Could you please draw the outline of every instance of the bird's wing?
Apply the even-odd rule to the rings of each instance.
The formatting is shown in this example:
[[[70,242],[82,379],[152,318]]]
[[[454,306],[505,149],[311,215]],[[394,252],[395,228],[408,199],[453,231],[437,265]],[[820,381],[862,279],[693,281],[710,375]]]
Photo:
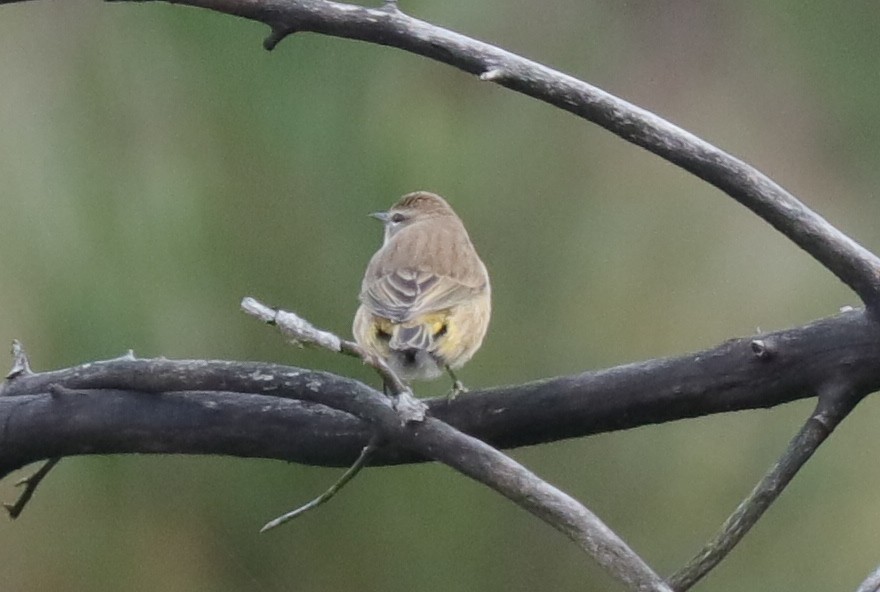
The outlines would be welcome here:
[[[423,314],[447,309],[479,293],[485,288],[481,285],[469,285],[456,278],[431,272],[411,269],[398,269],[374,278],[364,285],[360,297],[361,302],[373,311],[376,315],[401,323],[418,317]]]

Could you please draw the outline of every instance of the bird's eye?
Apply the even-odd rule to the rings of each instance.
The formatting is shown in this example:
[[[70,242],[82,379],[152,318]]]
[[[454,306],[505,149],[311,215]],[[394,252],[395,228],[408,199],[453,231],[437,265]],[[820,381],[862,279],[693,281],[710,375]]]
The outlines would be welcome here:
[[[391,215],[390,220],[393,223],[399,223],[405,220],[405,216],[401,213],[398,212]]]

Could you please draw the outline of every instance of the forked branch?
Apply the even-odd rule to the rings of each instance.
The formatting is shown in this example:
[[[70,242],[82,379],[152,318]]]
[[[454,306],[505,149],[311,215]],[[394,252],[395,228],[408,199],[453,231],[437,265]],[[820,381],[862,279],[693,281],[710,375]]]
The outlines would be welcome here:
[[[837,384],[831,384],[820,393],[816,408],[789,444],[784,453],[726,521],[717,533],[691,561],[669,578],[669,583],[677,592],[681,592],[690,588],[723,560],[757,522],[805,464],[839,424],[844,420],[861,399]]]
[[[381,437],[441,462],[491,488],[568,536],[613,576],[634,591],[672,592],[663,580],[633,551],[595,515],[578,501],[544,481],[514,460],[484,443],[459,431],[447,424],[425,415],[426,408],[421,402],[413,400],[411,392],[385,363],[370,356],[356,344],[315,328],[301,317],[289,312],[271,309],[247,297],[242,303],[243,310],[262,320],[278,326],[284,334],[297,341],[304,342],[337,352],[355,355],[378,370],[387,384],[396,391],[397,413],[390,413],[386,397],[369,388],[355,397],[336,399],[333,408],[353,414],[373,427]],[[341,482],[342,486],[357,472],[376,441],[375,435]],[[267,527],[271,528],[299,514],[302,508],[269,523]],[[325,496],[321,496],[312,503],[318,505]],[[331,487],[327,495],[335,493]],[[414,407],[418,416],[413,416]]]

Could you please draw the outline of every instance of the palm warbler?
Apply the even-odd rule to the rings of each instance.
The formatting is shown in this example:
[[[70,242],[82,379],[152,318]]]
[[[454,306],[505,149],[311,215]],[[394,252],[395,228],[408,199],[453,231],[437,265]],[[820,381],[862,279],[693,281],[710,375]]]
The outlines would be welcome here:
[[[414,192],[404,196],[386,212],[371,214],[384,223],[384,243],[371,259],[365,272],[359,299],[361,303],[353,322],[354,339],[366,350],[382,358],[404,381],[437,379],[445,369],[453,379],[452,396],[465,389],[452,371],[466,363],[480,347],[487,329],[491,313],[490,286],[487,270],[475,250],[463,223],[443,198],[429,192]]]

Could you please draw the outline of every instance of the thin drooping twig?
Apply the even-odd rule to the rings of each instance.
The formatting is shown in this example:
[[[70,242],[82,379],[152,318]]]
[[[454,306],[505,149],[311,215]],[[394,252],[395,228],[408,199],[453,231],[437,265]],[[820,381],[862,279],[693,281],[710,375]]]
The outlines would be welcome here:
[[[815,409],[788,446],[783,454],[725,522],[717,533],[698,554],[667,580],[676,592],[682,592],[689,589],[727,556],[778,497],[800,469],[811,457],[837,426],[848,415],[861,399],[839,385],[831,385],[820,395]]]
[[[339,399],[337,408],[353,413],[373,426],[381,437],[413,449],[447,465],[495,490],[566,535],[614,577],[633,591],[672,592],[665,582],[621,539],[594,514],[578,501],[544,481],[523,466],[490,446],[422,413],[420,420],[413,420],[405,414],[389,416],[387,403],[377,391],[368,390],[349,399]],[[297,315],[268,307],[251,298],[242,301],[242,309],[261,320],[277,325],[282,332],[297,341],[311,343],[342,354],[345,341],[328,332],[319,330]],[[368,355],[354,343],[348,342],[345,353],[359,355],[365,363],[374,364],[376,359]],[[391,382],[403,385],[399,378],[382,362]],[[410,391],[404,384],[404,391],[398,393],[398,398]],[[380,405],[369,404],[369,400],[376,400]],[[367,401],[355,401],[356,396]]]
[[[54,457],[45,462],[35,473],[17,482],[16,486],[24,486],[24,489],[15,503],[11,504],[5,503],[3,505],[9,514],[10,518],[14,519],[18,517],[32,497],[40,483],[57,464],[62,459],[59,457]]]
[[[398,48],[445,63],[489,81],[548,103],[597,124],[626,140],[664,158],[722,190],[765,220],[816,259],[858,294],[867,307],[880,306],[880,259],[834,227],[784,189],[755,168],[652,113],[577,79],[497,47],[408,16],[391,3],[375,8],[322,0],[166,0],[175,3],[204,8],[261,22],[269,26],[273,32],[264,44],[269,49],[291,33],[310,32],[365,41]],[[121,0],[140,2],[152,0]]]
[[[300,516],[309,511],[318,507],[333,498],[349,481],[355,477],[366,464],[371,454],[377,447],[377,439],[373,438],[362,450],[359,456],[355,461],[335,483],[322,494],[309,502],[268,522],[261,528],[260,533],[265,532],[281,525]]]

